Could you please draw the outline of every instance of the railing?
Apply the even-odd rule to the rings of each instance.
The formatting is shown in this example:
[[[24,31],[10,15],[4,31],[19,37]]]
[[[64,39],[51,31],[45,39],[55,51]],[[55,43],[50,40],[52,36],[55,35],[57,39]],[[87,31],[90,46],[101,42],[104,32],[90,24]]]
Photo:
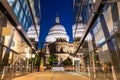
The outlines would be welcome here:
[[[31,68],[29,67],[28,71],[27,72],[25,67],[19,67],[21,68],[15,67],[5,66],[3,72],[0,72],[1,80],[6,79],[4,80],[8,79],[6,80],[11,80],[13,78],[24,75],[28,73],[29,73]]]

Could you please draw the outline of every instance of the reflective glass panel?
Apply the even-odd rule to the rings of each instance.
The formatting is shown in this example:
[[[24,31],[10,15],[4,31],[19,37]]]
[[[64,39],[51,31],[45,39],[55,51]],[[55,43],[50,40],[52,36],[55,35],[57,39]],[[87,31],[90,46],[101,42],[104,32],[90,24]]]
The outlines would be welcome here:
[[[19,18],[19,21],[22,22],[21,19],[22,21],[23,14],[23,10],[21,10]]]
[[[7,0],[7,2],[8,2],[11,7],[15,1],[16,0]]]
[[[15,6],[14,11],[15,15],[18,16],[18,14],[20,7],[20,3],[18,1]]]

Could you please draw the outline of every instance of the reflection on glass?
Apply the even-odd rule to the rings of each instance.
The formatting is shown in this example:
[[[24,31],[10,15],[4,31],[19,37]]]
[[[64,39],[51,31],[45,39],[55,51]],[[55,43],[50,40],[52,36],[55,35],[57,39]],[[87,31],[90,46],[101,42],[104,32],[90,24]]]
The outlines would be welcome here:
[[[21,3],[23,3],[23,9],[24,7],[24,10],[26,5],[25,0],[22,1],[25,1]]]
[[[15,15],[18,16],[18,14],[20,7],[20,3],[18,1],[15,6],[14,11]]]
[[[7,1],[11,7],[14,3],[16,1],[14,0],[7,0]]]
[[[95,39],[96,46],[100,45],[101,44],[105,41],[105,39],[102,27],[101,28],[101,24],[102,23],[98,22],[96,26],[93,30],[93,32]],[[99,17],[98,20],[99,21]]]
[[[20,11],[19,21],[22,22],[23,12],[23,10]]]
[[[25,25],[26,17],[27,16],[24,16],[23,23],[22,22],[23,26]]]
[[[28,22],[26,22],[25,29],[25,31],[29,30],[27,29],[28,25]]]

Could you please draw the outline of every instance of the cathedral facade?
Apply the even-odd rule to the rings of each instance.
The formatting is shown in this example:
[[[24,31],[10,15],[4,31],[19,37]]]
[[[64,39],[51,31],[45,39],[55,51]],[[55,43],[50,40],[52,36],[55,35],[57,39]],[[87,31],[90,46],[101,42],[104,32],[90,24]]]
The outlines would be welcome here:
[[[53,25],[49,31],[48,35],[46,37],[45,49],[46,57],[46,62],[50,55],[55,54],[53,55],[57,55],[58,61],[58,65],[59,63],[59,61],[62,60],[63,60],[63,61],[69,57],[72,61],[72,64],[75,65],[75,62],[77,59],[78,63],[83,62],[81,59],[83,55],[81,51],[79,51],[79,55],[78,53],[76,57],[73,56],[79,45],[80,39],[81,38],[84,31],[83,25],[81,24],[78,25],[80,26],[76,28],[78,28],[76,34],[75,31],[76,26],[74,24],[73,27],[73,36],[74,40],[71,44],[69,41],[69,36],[68,36],[66,31],[63,25],[60,24],[60,21],[58,15],[55,20],[56,22],[54,26]]]
[[[48,59],[49,55],[53,54],[57,55],[58,60],[58,64],[60,60],[64,60],[63,61],[69,57],[74,63],[74,57],[69,54],[73,54],[74,52],[74,48],[72,43],[69,43],[69,36],[68,36],[66,31],[63,25],[60,24],[60,21],[58,15],[55,20],[56,22],[54,26],[53,25],[49,31],[48,35],[46,36],[45,51],[46,55],[46,59]]]

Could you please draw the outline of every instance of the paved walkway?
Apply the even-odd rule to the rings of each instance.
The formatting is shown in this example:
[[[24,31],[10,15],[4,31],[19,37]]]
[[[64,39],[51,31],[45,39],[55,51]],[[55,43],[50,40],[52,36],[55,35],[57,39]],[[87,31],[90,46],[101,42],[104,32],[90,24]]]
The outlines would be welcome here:
[[[60,72],[62,73],[58,72],[34,72],[36,73],[31,73],[24,76],[19,77],[12,79],[15,80],[92,80],[86,77],[85,76],[72,74],[66,73]]]

